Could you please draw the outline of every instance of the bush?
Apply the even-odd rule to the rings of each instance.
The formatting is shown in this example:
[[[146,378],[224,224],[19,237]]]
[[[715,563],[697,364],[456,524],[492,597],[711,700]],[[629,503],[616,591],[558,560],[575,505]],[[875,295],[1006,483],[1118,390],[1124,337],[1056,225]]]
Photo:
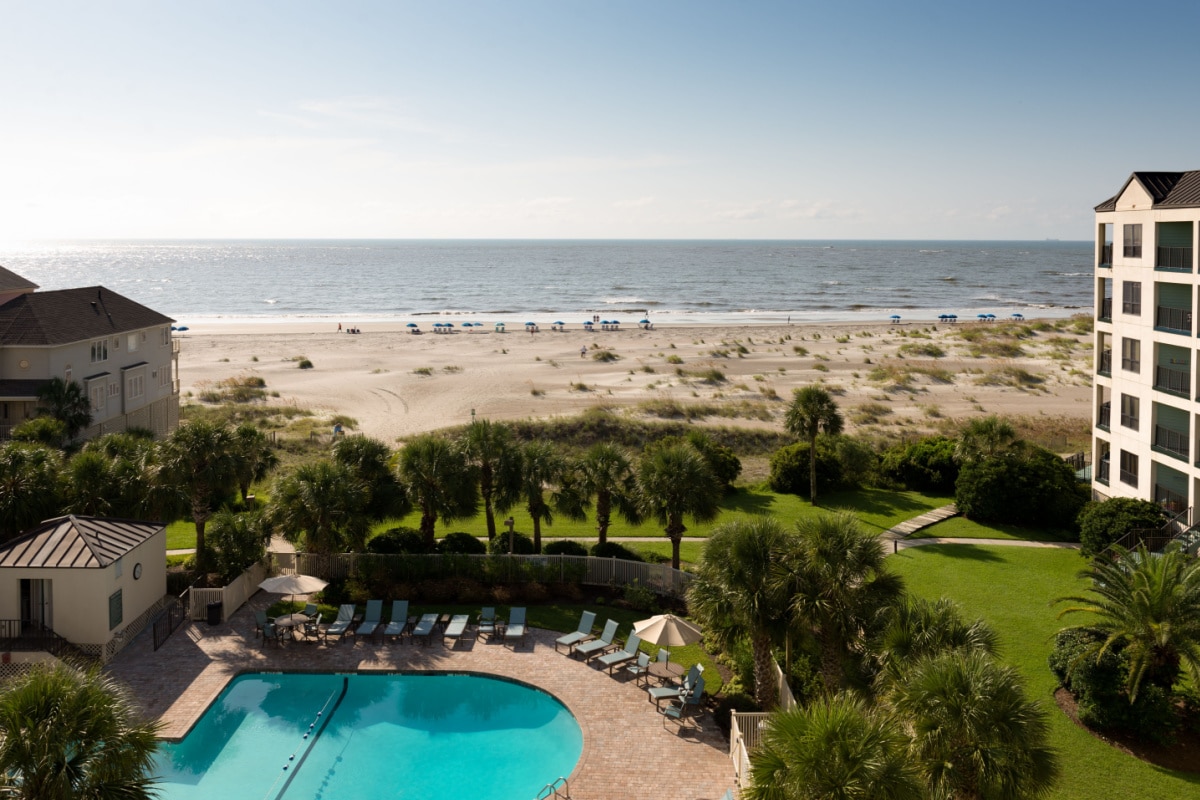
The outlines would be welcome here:
[[[1156,503],[1144,500],[1118,497],[1101,502],[1088,502],[1079,514],[1077,522],[1080,531],[1081,553],[1085,555],[1098,554],[1129,532],[1138,529],[1158,529],[1165,522],[1162,510]]]
[[[880,469],[884,477],[902,483],[908,490],[926,492],[953,492],[959,473],[959,467],[954,457],[956,446],[955,440],[944,436],[930,436],[912,443],[895,446],[884,453]]]
[[[1008,454],[976,460],[963,465],[956,483],[955,502],[961,512],[971,520],[1006,523],[1044,529],[1060,528],[1072,532],[1080,509],[1086,500],[1075,478],[1074,470],[1054,453],[1032,446],[1025,449],[1022,454]]]
[[[416,529],[401,527],[397,527],[384,532],[371,539],[367,545],[367,552],[379,554],[422,554],[427,552],[424,536]]]
[[[772,491],[797,495],[807,497],[810,489],[809,470],[809,443],[803,442],[782,447],[771,455],[769,485]],[[826,438],[818,438],[816,463],[818,493],[838,488],[842,482],[841,467],[835,452],[829,445]]]
[[[261,514],[256,512],[235,514],[224,508],[211,518],[206,529],[206,539],[214,570],[219,573],[222,581],[227,584],[238,576],[251,565],[265,558],[269,530]]]
[[[36,443],[58,448],[65,441],[67,430],[65,423],[53,417],[41,416],[20,423],[12,429],[11,438],[16,441]]]
[[[696,430],[688,433],[687,442],[700,453],[716,478],[727,490],[731,489],[733,484],[741,473],[742,465],[736,453],[730,448],[720,444],[703,431]]]
[[[846,488],[857,487],[871,483],[876,473],[879,459],[873,450],[866,444],[850,436],[839,435],[834,438],[834,448],[841,474],[841,485]]]
[[[590,553],[591,556],[601,558],[616,558],[631,561],[641,562],[645,560],[637,553],[629,549],[614,541],[608,541],[604,543],[598,543],[592,546]]]
[[[624,590],[624,600],[634,609],[641,611],[651,611],[656,609],[658,604],[656,595],[650,588],[640,585],[636,580],[631,584],[626,586]]]
[[[546,544],[543,548],[543,553],[547,555],[588,556],[588,551],[586,546],[576,541],[570,540],[556,540]]]
[[[438,548],[440,553],[449,554],[480,555],[487,553],[487,545],[471,534],[463,532],[452,532],[442,539]]]
[[[530,555],[534,553],[533,539],[525,534],[513,531],[512,535],[512,553],[520,555]],[[487,544],[487,551],[491,554],[509,554],[509,533],[498,533],[496,537]]]

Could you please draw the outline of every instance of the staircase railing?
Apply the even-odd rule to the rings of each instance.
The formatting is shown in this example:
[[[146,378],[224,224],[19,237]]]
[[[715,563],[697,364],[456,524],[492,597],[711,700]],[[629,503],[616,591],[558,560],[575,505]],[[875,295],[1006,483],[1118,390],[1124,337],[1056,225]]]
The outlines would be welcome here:
[[[1185,536],[1194,526],[1194,507],[1188,507],[1158,528],[1146,529],[1135,529],[1128,532],[1110,547],[1120,547],[1125,550],[1132,550],[1144,545],[1149,552],[1161,552],[1172,542]]]
[[[0,619],[0,650],[23,652],[48,652],[59,658],[80,662],[93,659],[70,642],[44,626],[31,625],[28,621],[16,619]]]

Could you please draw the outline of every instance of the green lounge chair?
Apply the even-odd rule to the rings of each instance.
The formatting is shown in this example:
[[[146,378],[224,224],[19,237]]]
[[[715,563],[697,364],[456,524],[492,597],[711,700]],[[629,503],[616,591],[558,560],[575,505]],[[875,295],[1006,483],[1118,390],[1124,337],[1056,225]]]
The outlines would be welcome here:
[[[365,617],[358,627],[355,632],[356,637],[363,636],[372,636],[381,626],[383,600],[368,600],[366,608]]]
[[[313,619],[308,622],[304,623],[301,632],[305,641],[320,641],[322,633],[320,626],[322,614],[318,613]]]
[[[311,603],[307,603],[302,613],[306,616],[312,617],[318,614],[318,605]]]
[[[613,643],[618,627],[618,621],[608,619],[603,631],[599,638],[582,643],[575,647],[573,653],[582,656],[585,661],[596,655],[600,655],[615,647]]]
[[[382,635],[385,637],[390,636],[397,640],[401,638],[404,633],[408,631],[408,608],[409,602],[406,600],[394,600],[392,605],[391,620],[384,629]]]
[[[256,619],[255,628],[256,635],[263,635],[264,629],[268,621],[268,619],[265,611],[254,611],[255,621]]]
[[[443,645],[447,638],[455,640],[451,647],[455,646],[462,637],[466,635],[467,627],[469,623],[469,615],[465,614],[459,614],[453,616],[450,622],[446,627],[443,633]]]
[[[484,607],[481,611],[477,627],[477,634],[480,636],[487,636],[490,641],[497,633],[497,619],[494,607]]]
[[[626,666],[626,670],[635,676],[635,682],[644,677],[648,676],[649,664],[649,658],[648,654],[644,652],[640,652],[635,663]]]
[[[422,616],[412,631],[411,636],[413,640],[421,639],[426,646],[430,643],[431,636],[438,619],[438,614],[434,613],[427,613]]]
[[[262,643],[263,645],[270,640],[274,640],[277,644],[281,644],[280,631],[273,621],[269,620],[264,623],[262,630],[263,639]]]
[[[702,677],[697,679],[691,692],[670,703],[663,711],[665,724],[667,718],[673,718],[681,722],[690,707],[699,711],[704,688],[704,681]]]
[[[689,693],[698,680],[702,680],[701,675],[704,667],[697,663],[692,666],[681,685],[677,686],[652,687],[648,689],[648,699],[655,702],[656,708],[660,708],[662,700],[675,700]]]
[[[525,642],[526,630],[526,607],[516,607],[510,609],[510,614],[508,622],[505,629],[504,638],[504,642],[514,641],[514,650],[516,646],[515,641],[519,639],[522,644]]]
[[[568,655],[578,644],[595,638],[592,629],[594,625],[596,614],[590,611],[583,611],[576,631],[564,635],[555,640],[556,651],[560,645],[568,647]]]
[[[609,653],[599,657],[598,661],[603,667],[607,667],[611,676],[616,667],[633,660],[637,657],[640,648],[641,640],[637,634],[631,633],[623,649],[615,652]]]
[[[342,604],[339,608],[338,614],[334,622],[330,625],[326,631],[326,642],[331,637],[335,637],[340,641],[348,633],[352,633],[351,628],[355,611],[355,604]]]

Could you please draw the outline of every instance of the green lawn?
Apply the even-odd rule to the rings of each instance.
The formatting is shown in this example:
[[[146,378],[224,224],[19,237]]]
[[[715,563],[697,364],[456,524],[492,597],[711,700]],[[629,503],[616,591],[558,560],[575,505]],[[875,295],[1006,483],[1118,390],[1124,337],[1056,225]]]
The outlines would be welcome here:
[[[949,519],[911,534],[908,538],[918,539],[930,537],[1017,540],[1049,542],[1072,541],[1072,535],[1061,531],[1044,531],[1003,524],[986,524],[972,521],[960,516]]]
[[[1047,666],[1053,634],[1066,624],[1056,619],[1057,611],[1049,605],[1054,598],[1086,588],[1076,575],[1085,563],[1075,551],[996,546],[944,545],[909,549],[889,557],[888,564],[905,576],[913,593],[929,597],[947,596],[958,602],[969,615],[986,618],[999,632],[1003,659],[1019,668],[1026,677],[1030,694],[1041,701],[1051,720],[1051,741],[1059,752],[1063,775],[1051,797],[1066,800],[1154,800],[1200,796],[1200,775],[1172,772],[1149,765],[1109,747],[1075,725],[1059,711],[1052,697],[1057,682]]]

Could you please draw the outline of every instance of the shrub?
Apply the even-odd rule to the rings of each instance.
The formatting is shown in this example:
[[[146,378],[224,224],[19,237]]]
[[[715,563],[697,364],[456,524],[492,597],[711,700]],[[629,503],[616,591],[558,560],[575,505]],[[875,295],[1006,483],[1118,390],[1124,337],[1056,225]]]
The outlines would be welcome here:
[[[578,603],[582,601],[584,597],[583,589],[577,584],[571,583],[555,583],[550,588],[553,595],[557,597],[572,603]]]
[[[770,457],[770,468],[769,485],[772,490],[779,493],[787,493],[807,497],[810,489],[809,472],[809,445],[806,441],[780,448]],[[818,492],[826,491],[837,488],[842,483],[841,468],[835,452],[829,443],[827,437],[818,437],[816,457]]]
[[[642,611],[649,611],[654,610],[657,606],[657,597],[653,591],[647,587],[640,585],[636,580],[631,584],[627,585],[624,590],[624,600],[634,609]]]
[[[688,443],[700,453],[714,475],[727,490],[731,489],[734,482],[741,473],[742,465],[736,453],[729,447],[719,444],[703,431],[696,430],[689,432],[687,438]]]
[[[859,440],[849,436],[839,435],[834,438],[835,455],[840,468],[842,485],[846,487],[855,487],[870,483],[876,472],[879,459],[873,450],[866,444]]]
[[[524,597],[526,602],[537,604],[546,602],[550,596],[550,592],[544,584],[534,581],[524,584],[523,591]]]
[[[884,477],[903,484],[909,490],[927,492],[953,492],[960,469],[954,457],[956,440],[943,436],[930,436],[912,443],[898,445],[885,452],[881,461],[880,470]]]
[[[1137,529],[1157,529],[1164,524],[1163,510],[1156,504],[1145,500],[1118,497],[1101,502],[1090,502],[1085,505],[1078,517],[1082,555],[1094,555],[1100,553],[1127,533]]]
[[[1079,511],[1086,499],[1070,466],[1055,454],[1030,445],[1022,454],[1008,454],[976,460],[963,465],[956,483],[955,502],[961,512],[971,520],[1008,523],[1038,528],[1060,528],[1073,531]]]
[[[576,541],[570,540],[556,540],[546,544],[543,548],[543,553],[550,555],[587,556],[588,552],[586,546]]]
[[[397,527],[384,532],[371,539],[367,545],[367,552],[381,554],[421,554],[427,552],[424,538],[420,531],[411,528]]]
[[[459,554],[478,555],[487,553],[487,545],[471,534],[463,532],[452,532],[443,538],[439,545],[439,552],[446,554]]]
[[[313,364],[310,359],[305,358],[301,358],[298,363],[298,368],[302,370],[313,369]]]
[[[60,447],[66,438],[67,426],[61,421],[51,416],[39,416],[25,421],[12,428],[11,438],[16,441],[35,443],[46,445],[52,447]]]
[[[260,513],[235,514],[224,508],[210,519],[206,535],[214,568],[220,575],[223,582],[228,583],[237,577],[248,567],[266,557],[266,544],[269,537],[269,529]]]
[[[522,555],[529,555],[534,553],[533,539],[525,534],[515,531],[511,534],[512,540],[512,553]],[[492,554],[509,554],[509,533],[498,533],[496,537],[487,544],[487,551]]]
[[[594,557],[603,558],[616,558],[631,561],[643,562],[641,555],[629,549],[614,541],[608,541],[604,543],[598,543],[592,546],[590,554]]]

